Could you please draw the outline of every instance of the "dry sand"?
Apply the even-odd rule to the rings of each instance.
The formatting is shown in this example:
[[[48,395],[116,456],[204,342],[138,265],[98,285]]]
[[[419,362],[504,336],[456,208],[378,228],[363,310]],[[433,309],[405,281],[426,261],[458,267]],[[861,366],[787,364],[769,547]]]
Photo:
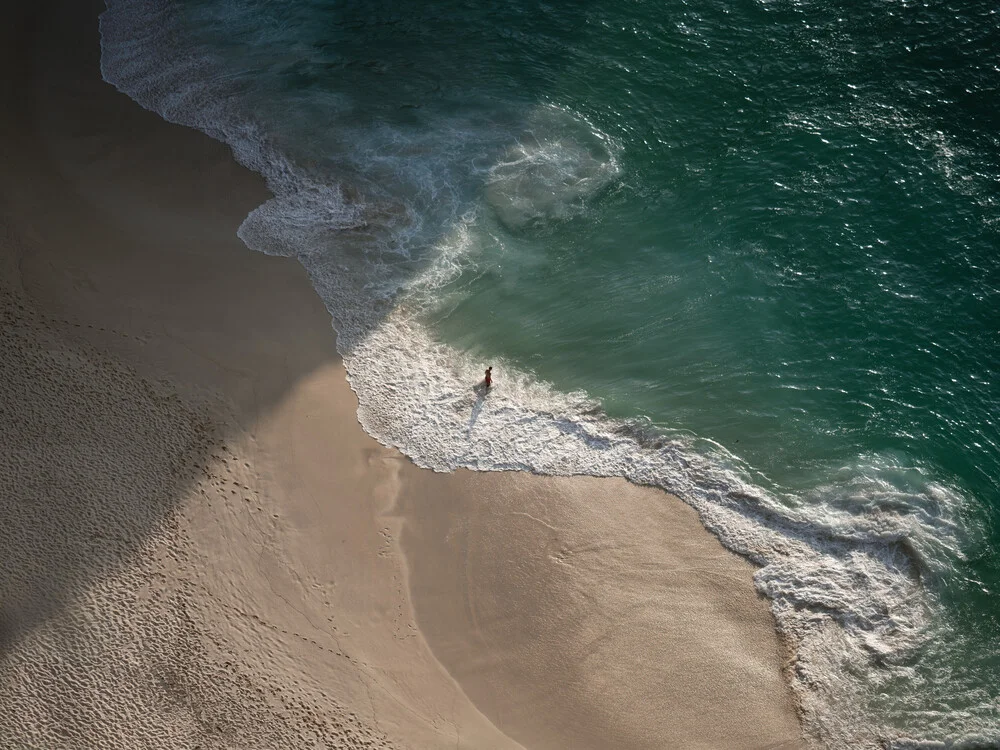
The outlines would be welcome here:
[[[800,734],[770,613],[752,589],[750,565],[723,550],[677,498],[615,480],[423,471],[361,431],[327,315],[297,263],[250,253],[234,236],[242,217],[267,196],[258,178],[237,167],[223,147],[198,133],[164,123],[99,80],[96,3],[60,0],[9,11],[0,37],[3,113],[0,117],[0,573],[0,748],[677,748],[799,747]]]

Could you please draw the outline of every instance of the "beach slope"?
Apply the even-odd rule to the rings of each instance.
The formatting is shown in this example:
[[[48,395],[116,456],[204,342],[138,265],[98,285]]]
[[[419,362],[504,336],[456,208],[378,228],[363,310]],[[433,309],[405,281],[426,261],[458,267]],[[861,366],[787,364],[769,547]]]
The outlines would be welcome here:
[[[12,9],[1,35],[3,113],[0,117],[0,408],[5,449],[0,462],[0,736],[10,747],[205,748],[380,747],[548,748],[799,747],[800,732],[768,606],[753,590],[751,565],[723,550],[679,499],[618,480],[424,471],[362,432],[327,314],[296,261],[251,253],[234,235],[245,214],[268,197],[260,179],[235,164],[226,148],[199,133],[165,123],[100,80],[96,2],[48,1]]]

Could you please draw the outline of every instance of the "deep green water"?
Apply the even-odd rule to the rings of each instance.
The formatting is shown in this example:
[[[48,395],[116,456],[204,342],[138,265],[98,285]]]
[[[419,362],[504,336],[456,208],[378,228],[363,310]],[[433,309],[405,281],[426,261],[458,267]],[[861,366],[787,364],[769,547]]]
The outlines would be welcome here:
[[[342,303],[354,271],[364,268],[376,319],[407,299],[432,334],[462,355],[596,398],[611,418],[646,421],[666,436],[685,436],[783,504],[824,527],[837,513],[909,523],[914,537],[875,534],[858,542],[865,555],[880,544],[906,547],[929,613],[917,647],[872,646],[862,668],[852,661],[821,690],[830,717],[816,719],[811,731],[832,746],[849,746],[846,738],[940,740],[977,736],[984,747],[1000,738],[1000,431],[1000,137],[1000,13],[988,2],[653,2],[363,3],[316,0],[279,3],[197,0],[172,7],[170,44],[199,54],[178,56],[177,75],[205,86],[179,98],[148,81],[139,101],[230,141],[265,142],[248,161],[287,158],[299,183],[282,209],[297,233],[259,249],[300,253],[349,342],[355,316]],[[191,114],[199,108],[217,113],[224,100],[228,125]],[[258,165],[279,188],[285,178]],[[789,587],[816,585],[794,574]]]

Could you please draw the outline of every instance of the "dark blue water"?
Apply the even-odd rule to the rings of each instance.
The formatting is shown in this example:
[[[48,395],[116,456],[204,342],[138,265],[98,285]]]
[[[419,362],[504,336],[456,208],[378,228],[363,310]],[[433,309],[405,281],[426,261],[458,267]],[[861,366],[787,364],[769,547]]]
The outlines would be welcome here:
[[[1000,528],[1000,438],[996,416],[1000,402],[1000,113],[1000,13],[988,3],[853,3],[511,2],[494,8],[472,3],[229,2],[203,0],[175,5],[114,2],[104,20],[105,77],[147,106],[231,143],[239,159],[265,174],[278,197],[250,216],[240,235],[257,250],[300,256],[334,317],[366,429],[428,466],[617,474],[679,492],[725,543],[763,566],[757,582],[800,655],[794,685],[811,735],[833,748],[965,739],[988,744],[1000,737]],[[498,388],[485,403],[467,392],[486,361],[495,364]]]

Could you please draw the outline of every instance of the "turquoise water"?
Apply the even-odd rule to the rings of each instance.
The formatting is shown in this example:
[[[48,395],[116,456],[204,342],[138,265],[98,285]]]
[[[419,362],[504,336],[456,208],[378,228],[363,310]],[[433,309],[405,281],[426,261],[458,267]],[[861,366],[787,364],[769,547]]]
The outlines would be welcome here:
[[[993,748],[1000,737],[1000,488],[1000,388],[1000,119],[993,95],[1000,80],[1000,14],[987,3],[651,2],[477,5],[468,3],[230,2],[204,0],[174,5],[113,2],[103,20],[105,78],[166,118],[205,129],[266,177],[278,197],[249,217],[240,234],[256,250],[299,256],[333,314],[366,429],[430,467],[521,468],[549,473],[617,474],[679,492],[726,544],[762,565],[757,586],[772,599],[779,625],[800,647],[793,681],[810,735],[828,747],[905,747],[942,740]],[[487,400],[468,391],[488,362],[498,384]]]

